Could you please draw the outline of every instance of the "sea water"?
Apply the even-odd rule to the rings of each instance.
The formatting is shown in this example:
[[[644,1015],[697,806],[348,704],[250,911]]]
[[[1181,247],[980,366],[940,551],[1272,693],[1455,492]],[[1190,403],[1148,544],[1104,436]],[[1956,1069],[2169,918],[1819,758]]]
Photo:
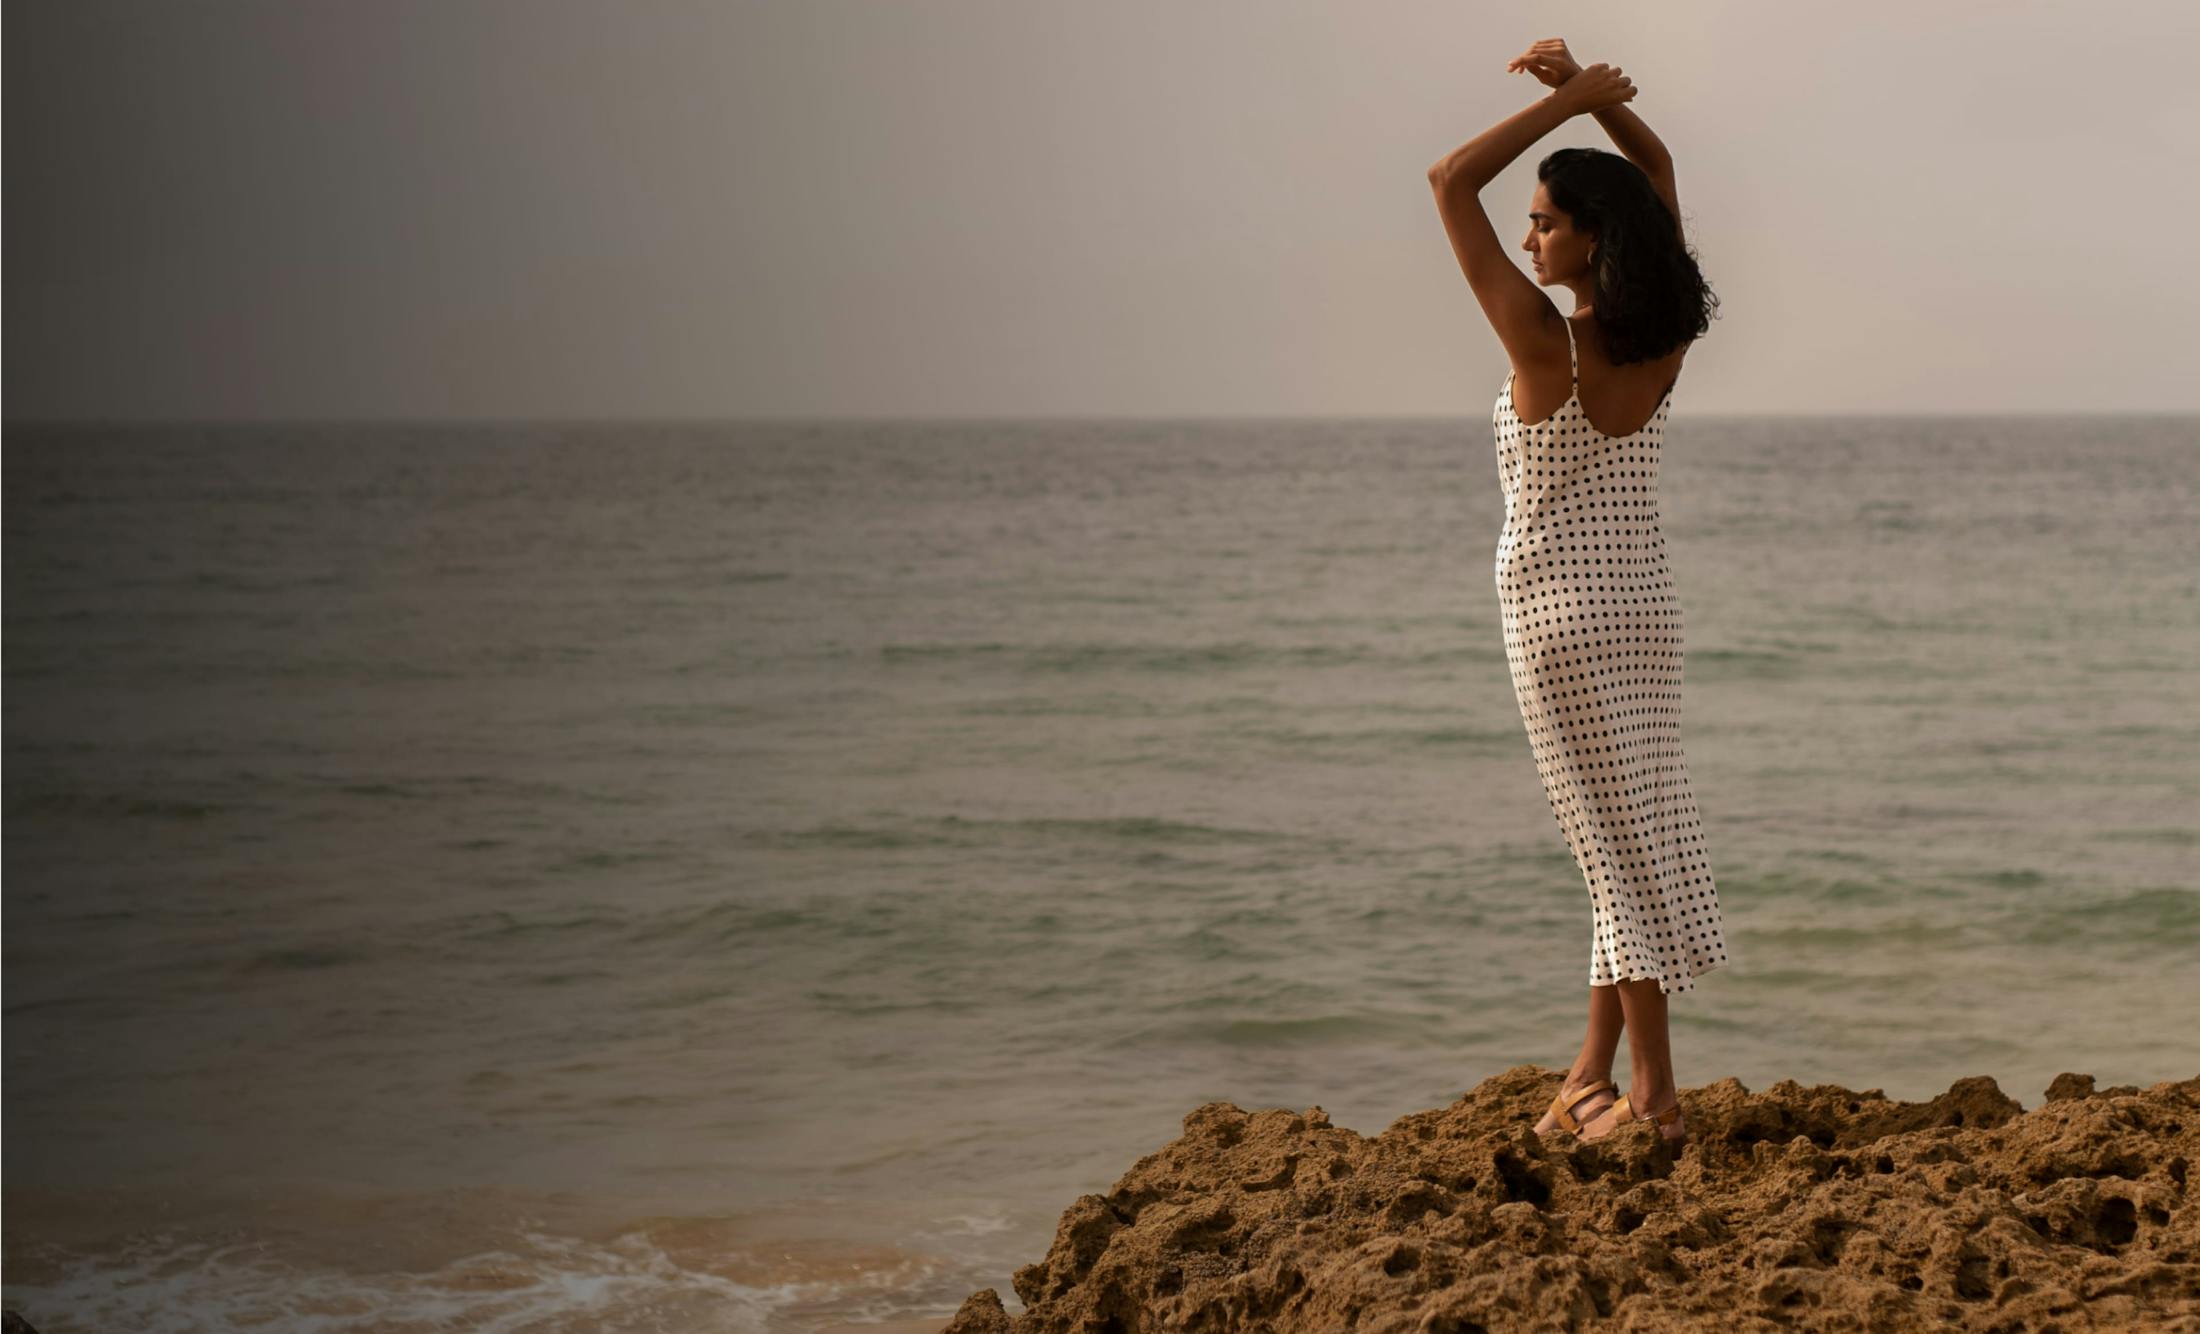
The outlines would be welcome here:
[[[44,1330],[800,1330],[945,1313],[1045,1253],[1059,1212],[1171,1138],[1200,1103],[1308,1108],[1367,1135],[1519,1062],[1566,1067],[1582,1039],[1591,936],[1589,900],[1538,781],[1505,661],[1491,564],[1503,507],[1487,420],[10,427],[5,454],[6,1303]],[[1669,1006],[1679,1082],[1835,1082],[1915,1099],[1984,1073],[2029,1107],[2063,1069],[2140,1085],[2200,1070],[2186,1015],[2200,1008],[2200,668],[2200,419],[1690,417],[1667,432],[1661,521],[1686,622],[1683,736],[1733,960]]]

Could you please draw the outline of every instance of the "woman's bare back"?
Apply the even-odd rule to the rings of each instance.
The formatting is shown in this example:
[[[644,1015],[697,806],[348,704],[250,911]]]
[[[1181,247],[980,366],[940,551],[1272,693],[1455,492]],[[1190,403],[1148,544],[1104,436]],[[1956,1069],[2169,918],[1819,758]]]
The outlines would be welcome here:
[[[1552,323],[1546,355],[1532,365],[1515,368],[1512,389],[1513,406],[1523,423],[1540,424],[1566,405],[1576,393],[1592,428],[1611,438],[1630,436],[1645,427],[1676,382],[1690,343],[1657,360],[1614,367],[1605,356],[1593,315],[1584,309],[1570,318],[1580,363],[1579,385],[1571,384],[1573,352],[1569,351],[1567,330],[1564,324]],[[1615,423],[1632,427],[1627,430],[1608,429]]]

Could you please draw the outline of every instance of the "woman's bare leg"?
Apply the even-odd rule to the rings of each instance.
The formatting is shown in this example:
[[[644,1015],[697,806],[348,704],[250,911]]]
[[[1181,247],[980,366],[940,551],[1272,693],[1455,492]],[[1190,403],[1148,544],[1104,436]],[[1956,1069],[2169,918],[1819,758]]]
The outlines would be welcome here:
[[[1618,987],[1613,986],[1591,986],[1589,990],[1589,1013],[1585,1040],[1563,1084],[1563,1090],[1568,1093],[1597,1080],[1610,1080],[1618,1043],[1626,1017]],[[1602,1090],[1572,1108],[1572,1114],[1583,1126],[1617,1100],[1617,1095],[1608,1090]],[[1547,1107],[1535,1130],[1540,1133],[1558,1128]]]
[[[1669,1043],[1667,998],[1655,980],[1622,981],[1616,986],[1630,1044],[1631,1069],[1627,1098],[1630,1109],[1641,1119],[1676,1104],[1677,1090]],[[1593,1119],[1584,1116],[1583,1138],[1596,1139],[1613,1128],[1611,1116],[1601,1113]]]

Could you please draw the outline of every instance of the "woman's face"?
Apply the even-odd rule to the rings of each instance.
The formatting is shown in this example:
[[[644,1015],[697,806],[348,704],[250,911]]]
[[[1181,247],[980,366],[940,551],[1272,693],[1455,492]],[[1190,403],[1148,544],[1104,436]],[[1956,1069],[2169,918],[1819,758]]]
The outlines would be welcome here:
[[[1528,232],[1522,244],[1534,264],[1534,277],[1539,285],[1565,284],[1580,276],[1589,266],[1589,255],[1594,240],[1573,230],[1570,219],[1553,205],[1544,187],[1538,184],[1531,202]]]

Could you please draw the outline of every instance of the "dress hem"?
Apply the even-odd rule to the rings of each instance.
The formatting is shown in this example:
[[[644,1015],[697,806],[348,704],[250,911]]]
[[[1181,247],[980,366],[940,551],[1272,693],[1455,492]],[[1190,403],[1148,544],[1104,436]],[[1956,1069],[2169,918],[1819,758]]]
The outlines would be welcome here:
[[[1660,992],[1667,995],[1686,992],[1694,989],[1695,981],[1710,973],[1725,969],[1732,963],[1730,958],[1692,969],[1685,985],[1668,986],[1668,974],[1658,973],[1619,974],[1612,983],[1590,982],[1591,987],[1614,985],[1620,982],[1653,980],[1659,984]]]

